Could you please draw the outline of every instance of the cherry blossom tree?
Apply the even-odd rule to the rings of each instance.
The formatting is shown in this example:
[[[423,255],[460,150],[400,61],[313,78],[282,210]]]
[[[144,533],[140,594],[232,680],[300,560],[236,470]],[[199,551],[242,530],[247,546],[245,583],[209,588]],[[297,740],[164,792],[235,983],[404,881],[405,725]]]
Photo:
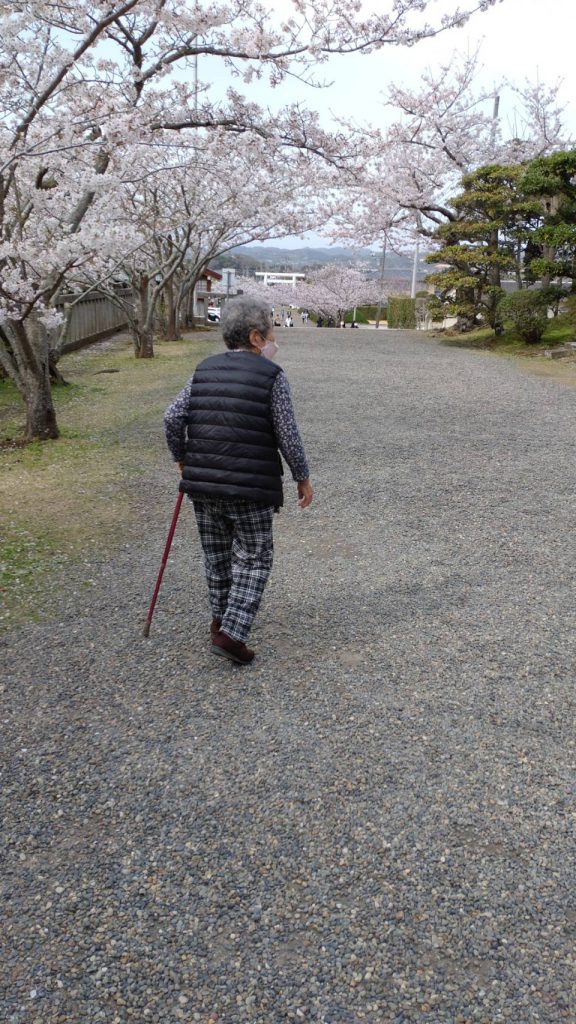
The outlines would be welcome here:
[[[306,281],[296,287],[296,304],[301,308],[312,310],[323,317],[338,320],[344,319],[346,314],[358,306],[367,304],[375,300],[377,288],[375,282],[369,279],[360,271],[352,267],[341,264],[331,264],[309,275]]]
[[[362,148],[372,156],[367,162],[363,180],[357,175],[351,189],[352,201],[348,200],[351,215],[347,226],[345,215],[338,222],[339,238],[356,231],[359,243],[366,244],[381,240],[394,216],[400,227],[416,226],[420,233],[431,234],[436,226],[455,217],[448,201],[458,190],[461,177],[485,165],[520,163],[538,156],[570,148],[572,142],[563,122],[563,107],[559,100],[560,82],[547,86],[539,80],[516,85],[503,80],[488,90],[479,86],[480,54],[454,55],[446,65],[425,72],[418,87],[410,89],[394,83],[388,91],[386,107],[393,113],[393,121],[385,128],[366,127],[361,130]],[[503,120],[499,115],[502,101],[507,99],[513,108],[513,117]]]
[[[266,302],[272,308],[275,303],[275,296],[277,297],[279,293],[276,291],[276,287],[267,284],[260,278],[237,275],[236,282],[237,291],[245,296]]]
[[[245,295],[259,300],[265,303],[273,314],[275,325],[283,326],[287,313],[300,306],[300,290],[289,281],[267,284],[260,278],[241,276],[236,278],[236,284],[239,292]]]
[[[212,139],[198,172],[202,201],[196,203],[197,212],[194,224],[193,243],[189,246],[186,260],[178,280],[177,309],[193,288],[204,267],[209,261],[233,248],[254,241],[264,241],[321,227],[329,215],[322,197],[333,187],[338,171],[309,151],[286,150],[271,141],[240,136],[232,140],[220,134]]]
[[[107,292],[111,300],[122,307],[133,332],[136,356],[153,356],[154,323],[161,294],[167,302],[167,337],[178,337],[180,311],[206,264],[221,253],[247,242],[285,235],[293,230],[304,231],[322,222],[317,200],[319,189],[329,188],[336,171],[319,160],[313,153],[292,151],[282,154],[266,140],[239,135],[227,138],[221,130],[215,130],[197,150],[173,146],[161,148],[153,174],[149,163],[144,180],[136,170],[124,197],[123,212],[127,225],[135,224],[144,242],[121,264],[122,275],[132,286],[134,301],[106,283],[106,277],[112,278],[112,268],[96,266],[101,280],[92,279],[82,270],[77,285],[85,288],[87,283]],[[137,148],[130,163],[137,168],[142,162]]]
[[[5,116],[0,131],[0,363],[20,391],[26,407],[26,438],[50,438],[58,433],[50,389],[48,329],[56,324],[55,299],[66,279],[104,255],[115,264],[123,244],[131,252],[138,239],[117,233],[115,209],[123,184],[120,167],[131,146],[155,146],[173,132],[223,132],[274,141],[287,148],[314,153],[338,166],[347,163],[347,142],[323,131],[315,114],[292,104],[272,116],[232,89],[223,103],[211,101],[202,83],[196,85],[192,65],[202,54],[221,61],[246,84],[266,74],[274,87],[293,74],[312,82],[315,69],[333,53],[366,52],[385,45],[407,45],[465,22],[471,13],[486,9],[498,0],[475,0],[437,22],[425,21],[429,0],[402,0],[386,12],[363,17],[355,0],[298,0],[287,17],[278,17],[252,0],[229,0],[221,5],[177,0],[0,0],[0,98]]]

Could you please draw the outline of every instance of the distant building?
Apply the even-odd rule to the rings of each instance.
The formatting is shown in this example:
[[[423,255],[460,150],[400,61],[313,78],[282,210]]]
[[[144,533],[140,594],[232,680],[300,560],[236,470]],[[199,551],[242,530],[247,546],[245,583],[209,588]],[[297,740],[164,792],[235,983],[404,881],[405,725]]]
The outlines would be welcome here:
[[[205,268],[200,277],[197,281],[189,300],[186,320],[191,323],[193,323],[199,320],[205,322],[207,313],[208,306],[213,304],[216,297],[219,293],[212,289],[222,280],[222,275],[218,272]]]
[[[290,272],[286,273],[270,271],[256,271],[254,277],[262,279],[264,284],[268,285],[283,284],[290,283],[295,290],[297,280],[305,280],[306,276],[304,273]]]

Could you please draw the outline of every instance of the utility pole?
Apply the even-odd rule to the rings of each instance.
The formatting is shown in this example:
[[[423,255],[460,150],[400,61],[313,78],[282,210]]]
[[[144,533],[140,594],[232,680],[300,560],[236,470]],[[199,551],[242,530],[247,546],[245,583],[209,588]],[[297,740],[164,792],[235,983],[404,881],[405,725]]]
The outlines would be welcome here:
[[[495,159],[496,155],[496,137],[499,113],[500,98],[498,94],[495,94],[494,99],[491,132],[491,148],[492,158]]]
[[[382,306],[382,302],[384,286],[384,281],[387,241],[387,232],[384,232],[382,251],[380,265],[380,269],[378,289],[378,303],[376,313],[375,329],[379,328]]]
[[[417,278],[419,258],[419,236],[416,236],[415,248],[413,265],[411,287],[411,298],[416,299]]]
[[[420,211],[416,211],[416,235],[414,259],[413,266],[411,288],[411,298],[416,299],[416,294],[419,259],[420,245],[420,233],[422,226],[422,220]]]

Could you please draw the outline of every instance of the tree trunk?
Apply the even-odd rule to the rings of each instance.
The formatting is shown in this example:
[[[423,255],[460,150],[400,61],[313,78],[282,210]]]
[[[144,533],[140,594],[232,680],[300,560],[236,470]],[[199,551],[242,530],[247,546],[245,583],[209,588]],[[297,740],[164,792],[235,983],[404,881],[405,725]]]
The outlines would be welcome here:
[[[135,327],[133,333],[136,358],[154,358],[153,335],[152,330],[146,327],[143,328]]]
[[[522,275],[523,259],[522,242],[519,241],[516,248],[515,257],[515,277],[518,290],[522,290],[524,287],[524,283]]]
[[[167,309],[167,319],[166,340],[171,341],[179,340],[181,336],[180,332],[178,304],[175,302],[174,291],[174,284],[172,278],[165,284],[165,293]]]
[[[187,326],[195,330],[194,303],[194,288],[189,286],[182,288],[179,303],[180,308],[186,301],[186,308],[185,321]]]
[[[556,258],[556,251],[555,247],[543,245],[543,258],[551,262],[554,262]],[[550,287],[552,283],[552,275],[549,271],[542,275],[541,284],[542,290]]]
[[[5,325],[6,338],[9,343],[9,351],[5,344],[4,354],[7,358],[5,366],[19,391],[25,404],[26,420],[24,437],[26,441],[56,439],[59,434],[50,386],[50,380],[48,346],[45,328],[35,318],[31,317],[26,321],[7,321]]]
[[[25,400],[26,414],[25,441],[57,439],[59,434],[50,386],[49,374],[46,366],[44,373],[39,377],[34,374],[27,375],[27,382]]]
[[[59,369],[57,364],[60,357],[60,353],[56,351],[50,350],[49,353],[49,374],[51,383],[54,384],[69,386],[69,382],[64,377]]]
[[[136,320],[133,326],[133,335],[135,354],[136,358],[154,358],[153,337],[153,330],[150,320],[149,295],[149,276],[142,273],[138,285],[138,312]]]

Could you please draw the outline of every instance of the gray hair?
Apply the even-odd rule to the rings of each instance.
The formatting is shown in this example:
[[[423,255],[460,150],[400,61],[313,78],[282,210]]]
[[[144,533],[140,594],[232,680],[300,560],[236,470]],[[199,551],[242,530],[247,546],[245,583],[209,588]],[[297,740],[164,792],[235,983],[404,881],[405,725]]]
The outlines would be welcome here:
[[[250,348],[250,331],[255,330],[265,338],[273,325],[269,306],[260,299],[252,298],[248,296],[240,296],[226,302],[221,321],[222,332],[225,343],[229,349]]]

